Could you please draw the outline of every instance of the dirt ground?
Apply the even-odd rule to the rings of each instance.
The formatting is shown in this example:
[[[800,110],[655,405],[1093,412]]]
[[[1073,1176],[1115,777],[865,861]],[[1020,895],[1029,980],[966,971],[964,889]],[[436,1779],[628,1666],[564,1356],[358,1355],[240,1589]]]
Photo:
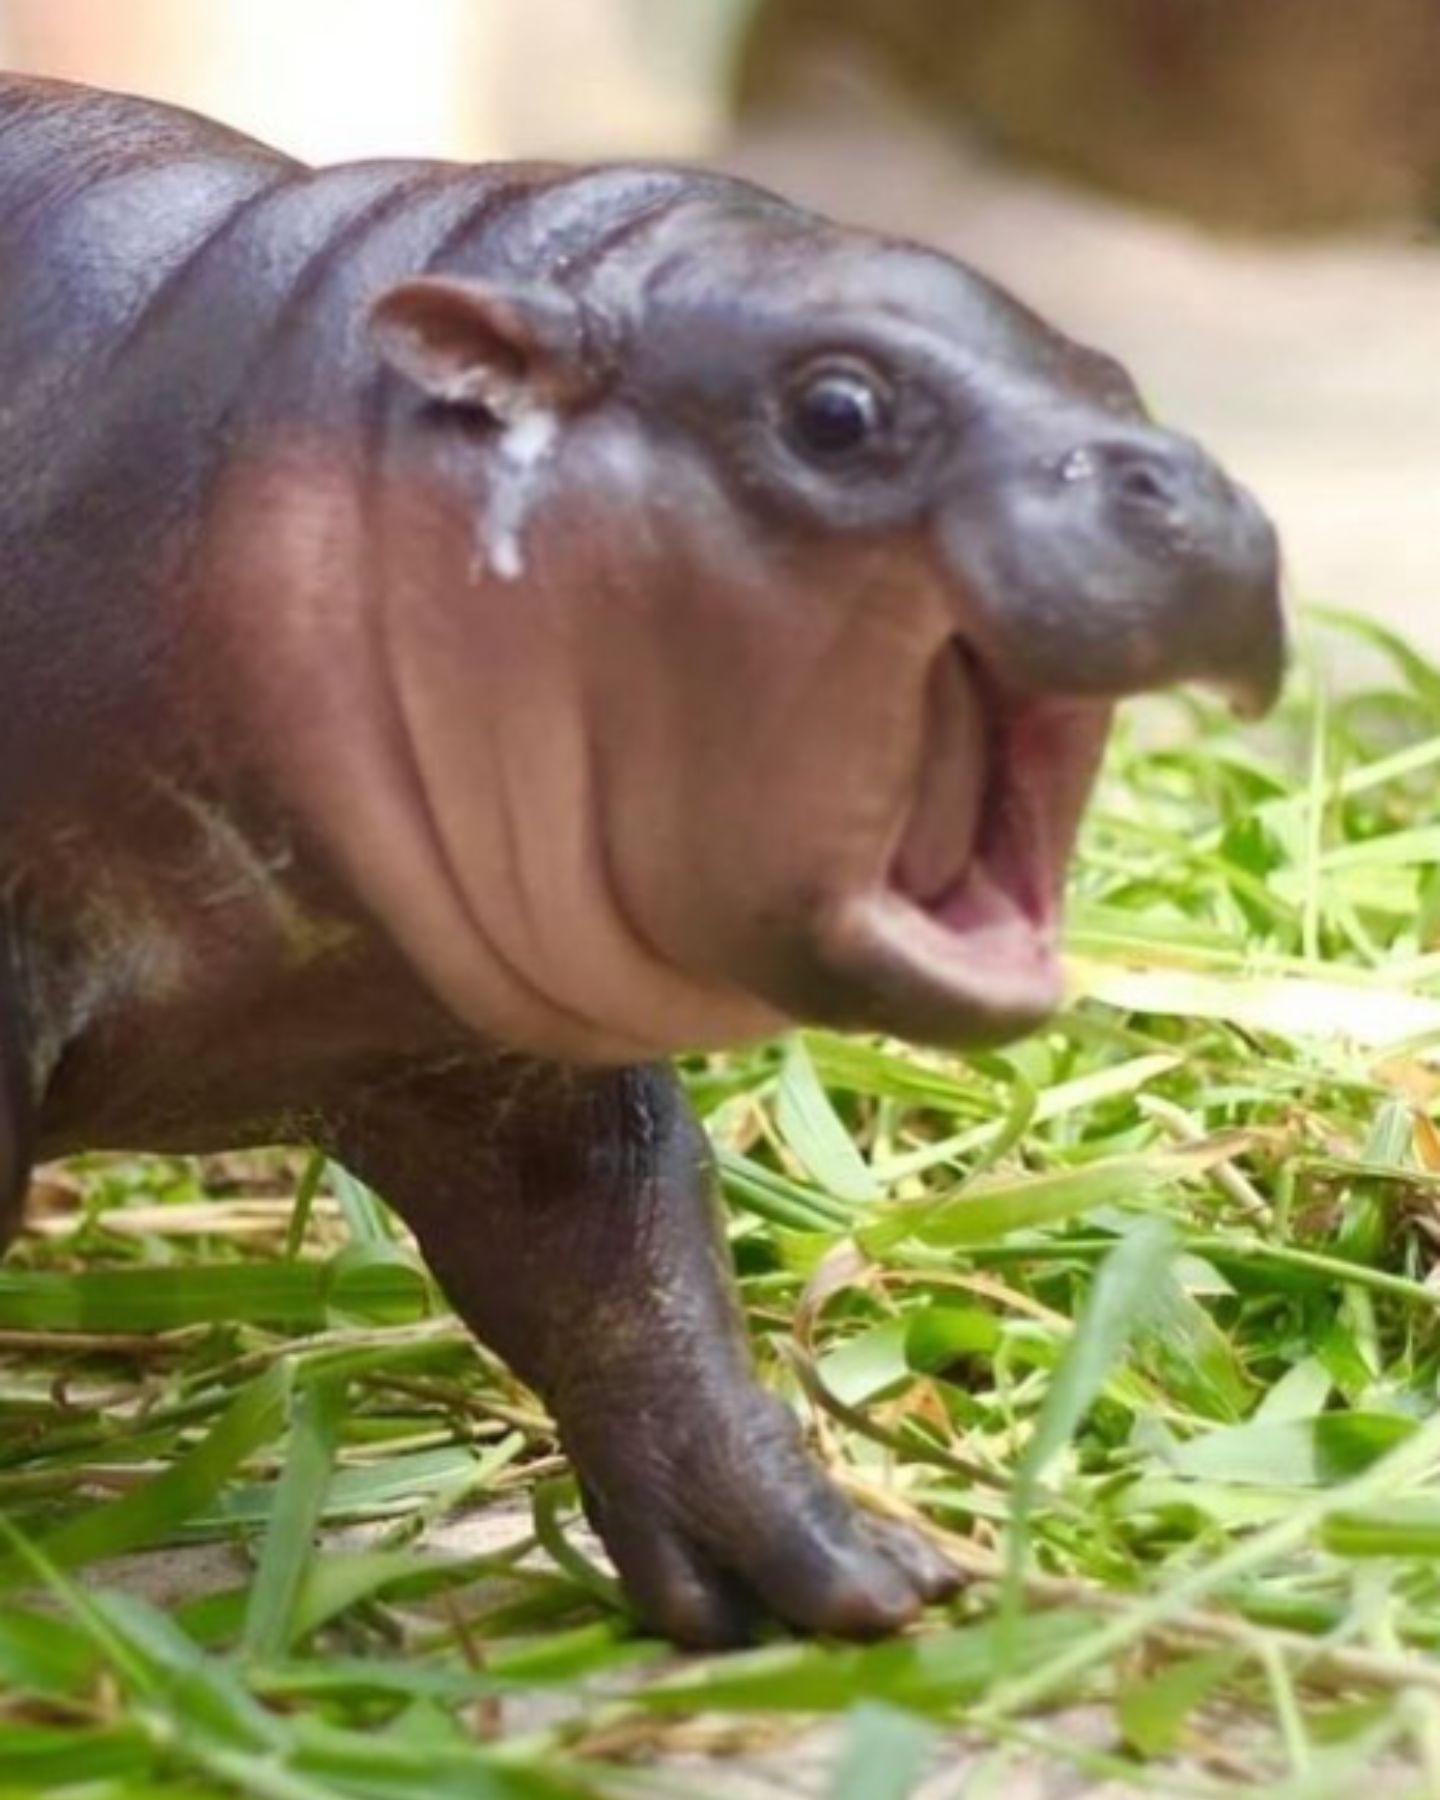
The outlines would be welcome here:
[[[1016,174],[908,115],[849,71],[818,72],[812,96],[781,120],[747,127],[722,157],[727,166],[838,216],[939,244],[1002,281],[1064,328],[1126,360],[1159,417],[1200,437],[1261,494],[1282,528],[1294,597],[1364,611],[1401,626],[1440,655],[1440,248],[1394,239],[1320,240],[1288,244],[1217,240],[1166,218],[1134,213],[1043,180]]]

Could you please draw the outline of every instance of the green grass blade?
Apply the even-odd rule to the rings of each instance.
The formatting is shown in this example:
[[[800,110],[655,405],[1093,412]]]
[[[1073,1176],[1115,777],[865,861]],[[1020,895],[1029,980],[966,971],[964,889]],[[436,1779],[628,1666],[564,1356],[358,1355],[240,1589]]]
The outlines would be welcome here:
[[[296,1405],[285,1465],[279,1481],[249,1601],[241,1643],[242,1654],[253,1659],[277,1658],[292,1642],[299,1595],[324,1509],[339,1443],[346,1393],[344,1382],[320,1381],[305,1388]]]
[[[884,1706],[864,1703],[853,1711],[831,1792],[831,1800],[906,1800],[921,1780],[938,1744],[935,1732],[911,1716]]]

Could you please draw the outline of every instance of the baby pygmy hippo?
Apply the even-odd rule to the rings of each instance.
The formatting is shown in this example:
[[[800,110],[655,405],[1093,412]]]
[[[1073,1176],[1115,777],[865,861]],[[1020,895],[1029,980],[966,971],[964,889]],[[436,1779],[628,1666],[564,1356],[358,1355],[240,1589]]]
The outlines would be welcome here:
[[[0,109],[0,1221],[13,1230],[33,1160],[98,1147],[200,1151],[294,1139],[321,1145],[398,1208],[462,1316],[548,1403],[639,1614],[686,1645],[734,1642],[760,1607],[801,1629],[860,1637],[900,1627],[954,1578],[926,1541],[856,1512],[807,1457],[790,1412],[756,1385],[727,1268],[706,1144],[665,1058],[679,1049],[740,1044],[804,1020],[965,1047],[1023,1033],[1055,1007],[1063,870],[1117,696],[1195,678],[1262,709],[1283,660],[1274,537],[1260,510],[1193,443],[1148,424],[1126,375],[942,254],[839,227],[742,182],[680,169],[370,163],[317,171],[182,111],[48,82],[1,78]]]

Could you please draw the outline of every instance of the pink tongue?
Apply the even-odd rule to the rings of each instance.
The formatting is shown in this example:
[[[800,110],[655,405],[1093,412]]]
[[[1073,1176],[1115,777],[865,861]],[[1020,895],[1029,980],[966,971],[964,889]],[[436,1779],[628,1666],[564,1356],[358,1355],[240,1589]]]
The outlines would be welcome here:
[[[982,704],[958,654],[940,659],[930,679],[925,745],[916,801],[896,856],[895,874],[900,890],[923,905],[931,903],[953,886],[970,862],[976,840],[987,777],[986,719]]]

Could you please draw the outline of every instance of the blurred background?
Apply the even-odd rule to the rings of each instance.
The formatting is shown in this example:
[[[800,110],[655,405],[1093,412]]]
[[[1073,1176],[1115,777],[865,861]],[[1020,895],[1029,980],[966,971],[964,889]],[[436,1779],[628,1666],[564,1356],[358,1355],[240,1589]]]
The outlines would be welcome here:
[[[1259,490],[1282,524],[1296,596],[1373,613],[1440,649],[1440,0],[872,0],[0,0],[0,56],[7,65],[179,100],[317,161],[365,155],[656,157],[715,161],[846,219],[924,238],[979,264],[1063,326],[1125,358],[1159,416],[1202,437]]]

